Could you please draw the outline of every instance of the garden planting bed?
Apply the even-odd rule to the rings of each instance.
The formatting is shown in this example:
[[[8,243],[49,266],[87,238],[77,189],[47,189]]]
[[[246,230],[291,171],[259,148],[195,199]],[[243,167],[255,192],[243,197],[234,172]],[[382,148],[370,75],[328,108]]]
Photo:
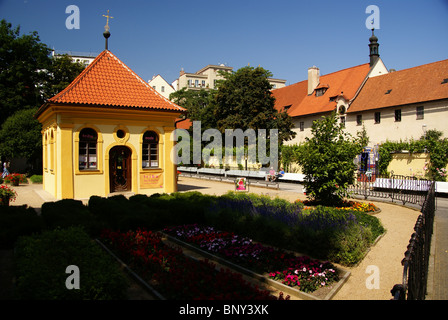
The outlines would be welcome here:
[[[241,237],[229,232],[218,231],[211,227],[198,226],[194,224],[163,229],[163,233],[169,242],[174,243],[185,249],[190,250],[205,258],[230,268],[289,295],[306,300],[330,300],[337,292],[350,276],[350,272],[328,262],[324,262],[287,250],[283,250],[255,242],[246,237]]]
[[[176,228],[165,229],[161,232],[141,231],[123,233],[107,231],[97,241],[110,253],[114,256],[141,285],[157,299],[168,300],[246,300],[282,300],[286,299],[327,300],[333,297],[349,276],[349,272],[335,267],[331,264],[252,242],[251,239],[239,237],[231,233],[217,231],[209,227],[200,228],[196,225],[178,226],[177,231],[194,230],[199,233],[194,236],[197,240],[201,238],[202,248],[190,238],[173,236]],[[270,272],[259,272],[260,266],[267,262],[269,267],[280,267]],[[268,256],[273,259],[270,263],[264,259]],[[224,251],[228,253],[227,257],[222,256]]]
[[[107,251],[116,258],[119,263],[149,292],[157,299],[164,300],[284,300],[290,297],[283,297],[283,292],[276,298],[271,292],[244,279],[242,275],[227,268],[216,268],[215,264],[207,260],[195,259],[184,254],[182,250],[169,246],[164,242],[162,233],[142,230],[130,231],[124,233],[105,230],[97,241]]]

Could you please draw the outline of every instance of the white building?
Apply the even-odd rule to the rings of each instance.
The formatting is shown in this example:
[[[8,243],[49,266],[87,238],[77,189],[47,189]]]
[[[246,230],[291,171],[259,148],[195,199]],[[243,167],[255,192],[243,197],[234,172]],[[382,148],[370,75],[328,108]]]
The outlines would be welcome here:
[[[98,54],[90,52],[90,53],[77,52],[69,51],[52,50],[52,56],[55,57],[61,56],[65,54],[69,55],[72,58],[73,62],[78,62],[82,63],[86,67],[91,63],[92,63]]]
[[[174,90],[179,90],[183,88],[187,88],[188,90],[215,89],[217,80],[221,80],[224,78],[218,73],[219,71],[226,72],[232,72],[233,67],[226,66],[223,64],[218,65],[209,65],[199,70],[195,73],[187,73],[182,69],[179,77],[173,84]],[[273,89],[276,89],[284,87],[286,83],[286,80],[277,79],[269,78],[269,82],[273,85]]]
[[[150,81],[149,79],[148,84],[151,86],[158,92],[163,96],[168,99],[169,99],[169,95],[174,92],[175,92],[175,90],[171,84],[169,84],[160,74],[156,76],[154,76]]]

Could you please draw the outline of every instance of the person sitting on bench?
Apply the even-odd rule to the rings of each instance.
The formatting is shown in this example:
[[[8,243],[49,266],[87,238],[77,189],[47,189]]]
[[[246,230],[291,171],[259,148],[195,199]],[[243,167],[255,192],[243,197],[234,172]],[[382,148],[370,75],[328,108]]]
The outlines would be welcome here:
[[[270,181],[274,181],[276,178],[276,173],[273,168],[274,167],[271,167],[269,172],[267,176],[267,180]]]
[[[283,168],[281,167],[279,172],[278,173],[276,177],[276,179],[284,176],[285,173]]]

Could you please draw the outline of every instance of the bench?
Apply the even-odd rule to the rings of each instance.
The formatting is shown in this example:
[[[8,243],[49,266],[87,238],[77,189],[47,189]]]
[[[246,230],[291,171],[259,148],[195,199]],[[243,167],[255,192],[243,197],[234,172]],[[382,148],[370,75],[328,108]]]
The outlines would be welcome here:
[[[219,175],[223,175],[225,173],[225,169],[207,168],[201,168],[197,170],[198,175],[199,174],[208,174]]]
[[[197,170],[199,170],[195,167],[185,167],[181,166],[183,167],[177,167],[177,170],[181,172],[181,174],[185,174],[185,172],[188,176],[192,176],[193,174],[197,174]]]
[[[400,190],[413,191],[425,191],[429,190],[430,185],[432,181],[422,180],[415,180],[399,179],[377,178],[370,186],[371,188],[388,189]]]
[[[277,180],[282,181],[288,181],[299,182],[303,182],[305,177],[305,175],[304,174],[294,173],[285,173],[282,177],[278,177]]]
[[[436,184],[435,189],[436,187],[436,193],[448,193],[448,182],[437,181]]]
[[[247,177],[249,176],[249,172],[251,171],[245,170],[227,170],[229,171],[225,171],[225,176],[232,176]]]

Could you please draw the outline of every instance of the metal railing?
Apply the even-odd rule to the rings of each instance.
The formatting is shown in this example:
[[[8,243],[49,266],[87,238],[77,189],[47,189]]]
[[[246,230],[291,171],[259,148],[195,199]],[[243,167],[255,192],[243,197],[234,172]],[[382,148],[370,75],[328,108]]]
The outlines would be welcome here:
[[[354,184],[349,189],[350,192],[356,195],[364,197],[365,199],[372,198],[376,198],[391,199],[392,202],[397,201],[401,201],[403,205],[409,203],[423,205],[427,193],[433,181],[431,181],[410,176],[394,175],[393,173],[389,176],[378,176],[369,174],[359,173],[356,178]]]
[[[415,231],[412,235],[404,258],[401,262],[403,266],[403,279],[401,284],[397,284],[392,288],[391,293],[394,300],[424,300],[427,292],[428,269],[431,243],[436,205],[435,182],[432,182],[430,187],[426,195],[425,200],[422,206],[421,213],[418,218],[415,225],[414,230]]]

